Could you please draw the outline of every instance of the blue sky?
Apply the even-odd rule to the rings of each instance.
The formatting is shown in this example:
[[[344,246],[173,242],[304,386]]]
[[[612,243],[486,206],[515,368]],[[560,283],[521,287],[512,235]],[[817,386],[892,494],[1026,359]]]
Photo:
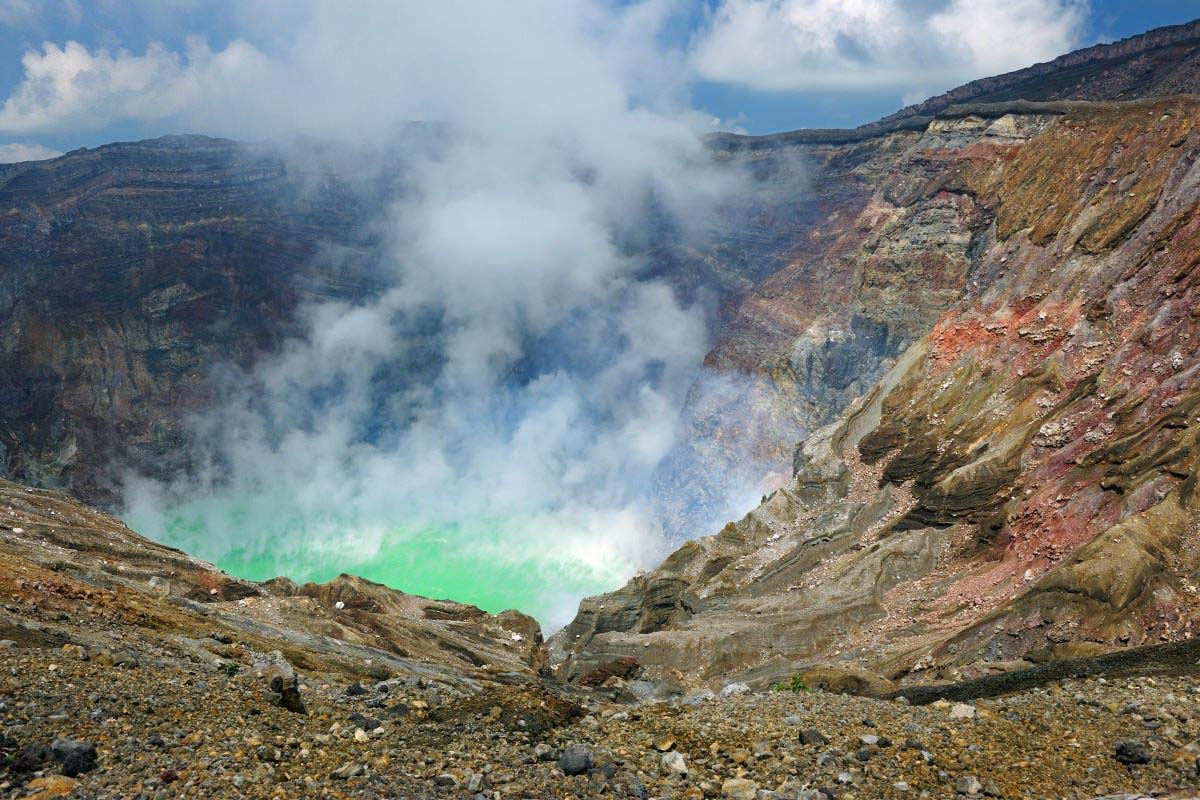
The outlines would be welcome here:
[[[834,0],[561,0],[558,6],[571,9],[598,31],[615,69],[630,71],[630,94],[645,93],[703,113],[714,127],[760,133],[806,127],[847,127],[874,120],[912,102],[974,78],[1023,66],[1073,49],[1200,17],[1200,0],[857,0],[853,4]],[[254,119],[257,102],[245,85],[269,100],[295,94],[295,102],[322,104],[323,98],[287,84],[297,65],[330,58],[354,86],[353,68],[369,83],[383,78],[399,86],[422,65],[412,60],[378,70],[346,42],[404,23],[403,17],[367,0],[335,5],[321,0],[0,0],[0,95],[9,99],[0,113],[0,149],[46,153],[107,142],[191,130],[236,136],[269,136],[289,132],[289,122]],[[332,8],[339,9],[335,27],[345,27],[335,46],[320,40]],[[363,102],[388,103],[386,93],[372,90]],[[511,37],[520,44],[520,15],[515,13]],[[397,31],[397,48],[404,47],[409,30]],[[330,81],[328,91],[343,95],[347,90]],[[537,53],[537,41],[523,44]]]

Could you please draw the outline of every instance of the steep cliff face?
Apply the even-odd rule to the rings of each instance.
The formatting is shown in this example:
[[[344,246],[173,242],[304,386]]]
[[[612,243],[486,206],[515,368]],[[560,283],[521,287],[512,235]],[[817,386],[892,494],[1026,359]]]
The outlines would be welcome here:
[[[735,512],[721,505],[731,481],[749,491],[769,492],[788,472],[793,444],[828,422],[875,382],[898,354],[928,331],[941,312],[965,295],[969,267],[989,225],[969,187],[939,192],[963,166],[989,157],[991,145],[1024,141],[1048,119],[1069,111],[1073,100],[1121,100],[1194,92],[1200,89],[1200,20],[1075,52],[1013,73],[979,80],[855,130],[805,130],[755,137],[721,134],[709,140],[717,156],[733,164],[748,164],[758,174],[797,172],[808,177],[804,189],[817,205],[812,216],[796,222],[789,245],[779,253],[786,262],[749,291],[719,331],[716,345],[705,361],[710,371],[697,383],[684,414],[684,441],[659,473],[665,520],[680,541],[703,533]],[[1045,163],[1046,175],[1055,174],[1055,165]]]
[[[906,348],[887,372],[835,422],[809,438],[796,453],[794,478],[736,525],[683,546],[660,567],[615,593],[584,601],[576,620],[551,641],[552,656],[567,679],[619,657],[637,658],[648,673],[702,683],[741,677],[764,682],[826,660],[904,680],[1005,668],[1015,661],[1187,637],[1199,617],[1195,479],[1200,363],[1196,334],[1200,273],[1200,104],[1192,97],[1122,103],[1077,104],[1055,113],[941,118],[909,148],[849,229],[868,233],[846,262],[856,284],[890,290],[936,323]],[[809,327],[814,299],[795,304],[785,338]],[[906,276],[914,263],[926,267],[904,295]],[[900,265],[887,254],[926,253]],[[782,328],[780,313],[759,324]],[[886,298],[870,307],[886,319]],[[799,284],[813,292],[826,277]]]
[[[120,470],[131,466],[152,474],[167,474],[185,464],[184,417],[211,400],[210,371],[220,363],[246,364],[294,331],[294,309],[307,300],[363,296],[373,290],[371,274],[361,262],[372,211],[362,190],[332,179],[318,164],[305,172],[270,151],[203,137],[168,137],[150,142],[119,144],[8,168],[0,184],[0,460],[4,473],[24,482],[67,487],[82,497],[112,503]],[[342,245],[337,258],[314,258],[320,249]]]
[[[928,331],[941,312],[962,295],[974,253],[982,243],[989,221],[972,191],[944,191],[944,186],[964,164],[998,159],[1003,149],[1026,141],[1048,125],[1056,114],[1036,111],[1018,115],[990,106],[932,123],[926,130],[895,132],[847,144],[782,142],[775,148],[746,150],[729,141],[720,156],[770,170],[783,163],[806,173],[821,216],[795,228],[789,263],[759,284],[742,301],[705,361],[709,374],[695,387],[685,413],[686,433],[683,446],[661,471],[668,520],[684,538],[692,537],[721,510],[716,503],[731,480],[754,488],[772,471],[778,484],[789,473],[794,442],[835,418],[848,402],[868,389],[895,356]]]

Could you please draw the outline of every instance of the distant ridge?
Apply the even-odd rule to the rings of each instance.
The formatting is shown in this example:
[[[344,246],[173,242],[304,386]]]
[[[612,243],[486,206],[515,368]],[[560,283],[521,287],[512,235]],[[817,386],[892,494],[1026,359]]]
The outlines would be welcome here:
[[[1163,27],[1111,43],[1096,45],[1066,54],[1055,59],[1001,75],[976,80],[882,118],[877,124],[918,116],[934,116],[952,105],[968,102],[996,102],[1006,100],[1118,100],[1200,92],[1200,18],[1184,24]],[[1118,67],[1121,60],[1129,63]]]
[[[923,131],[936,116],[997,116],[1012,112],[1064,113],[1067,106],[1062,101],[1116,101],[1168,95],[1200,93],[1200,18],[1184,24],[1162,27],[1112,43],[1092,46],[1016,71],[976,80],[867,124],[847,129],[806,129],[756,136],[720,132],[710,135],[706,141],[716,149],[755,149],[786,144],[848,144],[892,132],[907,130]]]

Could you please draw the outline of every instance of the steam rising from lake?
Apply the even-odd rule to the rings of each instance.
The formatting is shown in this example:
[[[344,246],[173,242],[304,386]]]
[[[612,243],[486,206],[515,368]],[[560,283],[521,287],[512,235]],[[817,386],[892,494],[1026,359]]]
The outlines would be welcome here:
[[[552,624],[566,620],[581,595],[609,588],[661,555],[662,540],[648,493],[655,469],[674,443],[679,410],[709,343],[704,312],[653,275],[652,242],[667,230],[677,243],[696,232],[731,188],[731,173],[717,171],[696,135],[707,124],[675,101],[671,53],[658,43],[670,7],[652,2],[617,11],[597,3],[381,3],[336,16],[328,6],[313,6],[296,49],[278,56],[256,93],[290,75],[277,91],[302,106],[283,132],[345,137],[376,153],[406,120],[434,119],[433,144],[404,152],[404,192],[381,216],[383,246],[375,256],[389,289],[363,304],[326,303],[305,309],[306,332],[247,372],[219,370],[220,405],[191,422],[199,471],[169,484],[129,476],[126,518],[133,526],[251,578],[327,579],[341,571],[360,573],[406,591],[477,603],[491,610],[516,606]],[[255,132],[269,123],[239,106],[230,122]]]

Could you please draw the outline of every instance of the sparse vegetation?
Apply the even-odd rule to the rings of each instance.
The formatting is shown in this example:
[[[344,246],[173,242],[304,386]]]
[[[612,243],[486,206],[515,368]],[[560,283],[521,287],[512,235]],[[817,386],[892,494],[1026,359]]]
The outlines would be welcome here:
[[[793,674],[787,682],[777,682],[771,686],[772,691],[782,691],[797,693],[813,691],[805,682],[799,674]]]

